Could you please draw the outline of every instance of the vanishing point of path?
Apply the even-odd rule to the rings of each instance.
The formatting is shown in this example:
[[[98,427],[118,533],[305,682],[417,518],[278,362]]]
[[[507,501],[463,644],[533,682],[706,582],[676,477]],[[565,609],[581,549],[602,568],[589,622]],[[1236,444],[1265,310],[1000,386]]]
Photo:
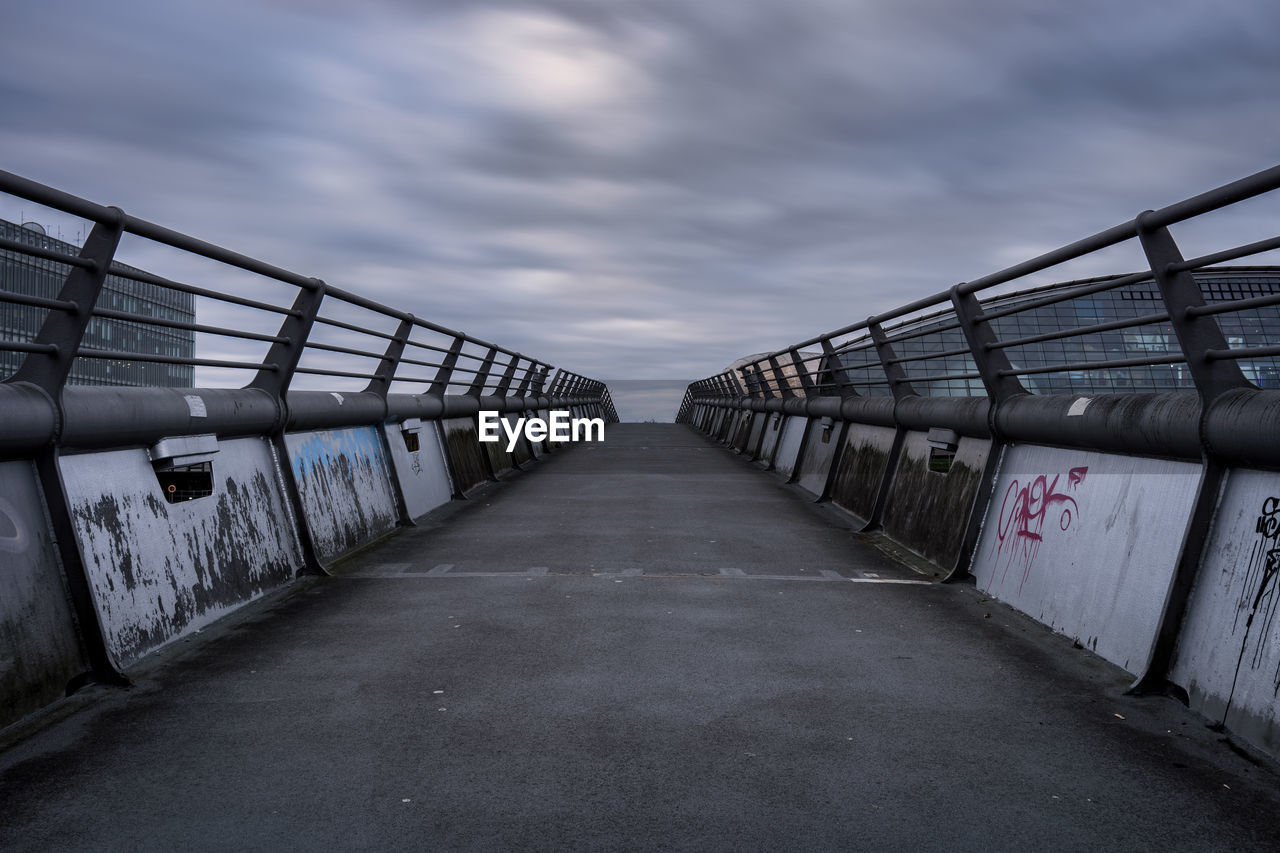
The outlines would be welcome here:
[[[1280,850],[1280,783],[1271,771],[1249,762],[1170,699],[1124,697],[1125,674],[964,585],[942,586],[899,565],[853,534],[837,510],[816,505],[681,425],[610,425],[606,444],[576,446],[361,553],[331,578],[305,580],[155,657],[132,688],[77,696],[40,730],[0,753],[0,849],[11,850],[1041,850]]]

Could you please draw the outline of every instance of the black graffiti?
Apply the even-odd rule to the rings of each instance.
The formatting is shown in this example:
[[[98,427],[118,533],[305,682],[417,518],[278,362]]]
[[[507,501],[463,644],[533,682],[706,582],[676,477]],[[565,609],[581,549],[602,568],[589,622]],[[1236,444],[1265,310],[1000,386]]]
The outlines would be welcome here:
[[[1280,601],[1277,586],[1277,577],[1280,573],[1280,497],[1268,497],[1263,503],[1255,525],[1256,538],[1251,552],[1244,582],[1237,604],[1233,634],[1240,629],[1240,619],[1244,618],[1241,661],[1246,655],[1255,620],[1259,621],[1256,642],[1249,657],[1250,669],[1257,670],[1263,663]],[[1274,692],[1280,695],[1280,663],[1272,678]]]

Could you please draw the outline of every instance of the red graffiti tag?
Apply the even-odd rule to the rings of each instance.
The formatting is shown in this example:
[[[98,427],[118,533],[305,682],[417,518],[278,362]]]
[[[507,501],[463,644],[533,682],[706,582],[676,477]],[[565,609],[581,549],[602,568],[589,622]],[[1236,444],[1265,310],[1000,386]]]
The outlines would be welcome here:
[[[1062,474],[1055,474],[1051,482],[1046,475],[1040,475],[1024,485],[1017,480],[1012,481],[1006,491],[998,519],[996,557],[998,571],[1003,560],[1002,585],[1009,569],[1015,562],[1022,568],[1019,593],[1029,576],[1032,565],[1041,546],[1046,519],[1055,512],[1059,529],[1066,531],[1079,511],[1075,498],[1056,490]],[[1067,488],[1074,490],[1084,482],[1088,467],[1077,467],[1069,470]]]

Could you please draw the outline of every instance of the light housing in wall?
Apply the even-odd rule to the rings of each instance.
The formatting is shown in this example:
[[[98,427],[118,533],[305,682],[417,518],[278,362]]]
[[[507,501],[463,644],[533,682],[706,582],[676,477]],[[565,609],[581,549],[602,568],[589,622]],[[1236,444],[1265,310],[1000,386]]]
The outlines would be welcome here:
[[[165,500],[170,503],[177,503],[209,496],[213,493],[213,475],[212,460],[219,451],[217,435],[212,434],[189,436],[164,437],[148,448],[148,456]]]

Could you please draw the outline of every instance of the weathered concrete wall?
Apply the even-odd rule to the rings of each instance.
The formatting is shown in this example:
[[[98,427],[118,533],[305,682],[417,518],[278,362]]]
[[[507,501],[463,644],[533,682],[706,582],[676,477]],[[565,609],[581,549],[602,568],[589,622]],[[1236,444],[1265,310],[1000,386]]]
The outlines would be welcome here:
[[[384,426],[393,464],[401,489],[408,518],[416,518],[449,501],[453,491],[442,449],[437,422],[422,422],[417,431],[418,451],[408,451],[401,423]]]
[[[1280,751],[1280,617],[1280,473],[1233,469],[1230,473],[1217,511],[1184,622],[1170,679],[1187,690],[1192,707],[1275,755]]]
[[[302,564],[272,445],[260,438],[221,441],[213,462],[213,495],[170,505],[165,501],[145,449],[131,449],[64,456],[59,463],[81,553],[87,571],[109,650],[118,668],[127,668],[146,652],[202,626],[234,608],[291,579]]]
[[[741,452],[746,452],[754,425],[763,418],[765,414],[746,411],[740,411],[736,420],[731,427],[730,446]]]
[[[873,509],[895,434],[894,428],[851,423],[848,427],[832,488],[832,501],[861,519],[868,519]]]
[[[837,451],[841,444],[841,423],[835,423],[829,432],[822,430],[820,420],[815,420],[810,427],[811,432],[798,465],[798,484],[816,497],[822,495]]]
[[[487,459],[478,440],[476,422],[474,418],[451,418],[441,422],[445,447],[455,488],[459,494],[464,494],[480,484],[489,480],[489,472]]]
[[[786,416],[780,430],[781,436],[778,441],[774,456],[774,462],[775,470],[787,477],[791,476],[794,472],[805,433],[809,423],[808,418],[798,415]]]
[[[951,468],[945,473],[929,470],[930,449],[926,433],[912,431],[907,434],[884,508],[883,529],[890,537],[948,572],[954,566],[964,545],[964,534],[973,511],[982,473],[990,451],[990,440],[965,437],[960,439]]]
[[[286,434],[285,440],[304,509],[305,520],[319,559],[324,562],[334,559],[387,532],[396,526],[400,514],[390,480],[390,468],[379,427],[367,426]]]
[[[36,481],[33,465],[26,461],[0,462],[0,729],[63,696],[68,681],[88,668],[82,653]]]
[[[1198,464],[1066,449],[1016,445],[1006,448],[971,569],[978,586],[1131,672],[1145,668],[1201,473]]]
[[[773,413],[759,412],[761,413],[753,413],[749,428],[746,432],[745,441],[741,448],[745,453],[755,456],[762,445],[762,440],[766,431],[771,430],[774,417]]]
[[[784,426],[784,417],[779,413],[770,413],[765,416],[764,424],[759,437],[759,450],[756,458],[767,465],[773,462],[776,450],[781,440]],[[750,450],[758,446],[754,443],[748,446]]]

